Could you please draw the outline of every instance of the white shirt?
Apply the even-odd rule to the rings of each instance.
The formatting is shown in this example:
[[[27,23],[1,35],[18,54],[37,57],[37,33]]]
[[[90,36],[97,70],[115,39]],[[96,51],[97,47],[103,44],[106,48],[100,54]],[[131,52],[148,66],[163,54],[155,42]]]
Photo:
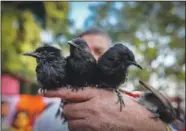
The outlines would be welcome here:
[[[61,102],[57,102],[55,103],[49,107],[39,116],[38,117],[35,122],[33,129],[33,131],[69,131],[68,127],[67,122],[63,123],[63,118],[61,121],[60,118],[56,118],[55,115],[59,107],[60,103]]]

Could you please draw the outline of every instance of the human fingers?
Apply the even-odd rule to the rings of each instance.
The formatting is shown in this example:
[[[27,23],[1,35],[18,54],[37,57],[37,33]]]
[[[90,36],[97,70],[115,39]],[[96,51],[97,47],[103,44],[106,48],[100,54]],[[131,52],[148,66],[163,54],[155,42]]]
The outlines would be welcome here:
[[[62,88],[52,91],[46,91],[44,94],[43,92],[43,96],[48,97],[58,97],[71,102],[80,102],[89,100],[95,96],[96,95],[97,95],[99,89],[92,88],[88,87],[86,87],[82,90],[74,91],[71,90],[73,89]]]

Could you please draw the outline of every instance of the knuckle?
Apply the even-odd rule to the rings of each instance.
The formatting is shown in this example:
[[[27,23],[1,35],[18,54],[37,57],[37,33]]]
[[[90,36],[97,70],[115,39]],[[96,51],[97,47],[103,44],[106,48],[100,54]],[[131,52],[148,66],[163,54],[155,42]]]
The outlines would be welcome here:
[[[71,106],[70,104],[66,104],[63,106],[63,111],[65,115],[69,110],[70,112]]]
[[[98,112],[94,109],[92,108],[91,110],[89,107],[88,112],[89,114],[97,116],[98,114]]]
[[[78,127],[76,123],[69,121],[68,122],[68,127],[70,131],[74,131],[74,130],[78,128],[76,127]]]
[[[88,109],[88,113],[90,113],[92,115],[98,116],[99,114],[99,108],[100,106],[98,101],[97,100],[93,100],[90,107],[89,105],[87,111]]]

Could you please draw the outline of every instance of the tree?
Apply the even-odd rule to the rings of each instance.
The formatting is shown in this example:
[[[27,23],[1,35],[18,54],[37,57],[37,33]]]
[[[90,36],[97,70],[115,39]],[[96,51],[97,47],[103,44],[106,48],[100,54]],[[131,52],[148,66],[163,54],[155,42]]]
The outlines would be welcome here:
[[[108,31],[114,42],[118,41],[122,41],[130,48],[135,52],[137,59],[141,59],[139,61],[144,68],[143,72],[135,69],[130,69],[129,76],[129,80],[132,80],[137,87],[138,79],[146,80],[147,81],[151,81],[153,77],[156,77],[156,81],[161,82],[158,84],[156,84],[157,88],[164,88],[170,86],[169,82],[174,81],[179,89],[180,90],[184,89],[185,72],[183,68],[184,68],[185,64],[185,55],[184,51],[185,47],[185,4],[182,2],[119,2],[121,3],[113,2],[106,2],[99,4],[90,6],[91,15],[87,19],[84,24],[86,28],[94,26],[101,27]],[[170,63],[171,59],[173,61]],[[158,82],[156,82],[151,84],[154,84]]]
[[[12,72],[16,74],[18,73],[25,77],[29,77],[30,79],[34,79],[35,73],[34,69],[36,65],[34,58],[29,58],[30,60],[22,55],[25,52],[33,50],[41,44],[40,34],[43,30],[51,33],[54,38],[54,42],[60,44],[58,39],[62,36],[66,36],[68,38],[72,37],[68,29],[72,23],[68,20],[69,2],[24,2],[20,1],[18,2],[2,2],[2,30],[1,28],[2,34],[2,70],[5,71]]]

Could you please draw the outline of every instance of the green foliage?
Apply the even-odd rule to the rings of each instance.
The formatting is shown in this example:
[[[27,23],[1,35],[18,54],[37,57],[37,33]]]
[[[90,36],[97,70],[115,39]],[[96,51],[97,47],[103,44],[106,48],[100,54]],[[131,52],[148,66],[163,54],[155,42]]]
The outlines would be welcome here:
[[[32,70],[34,69],[35,65],[35,60],[30,61],[22,55],[25,51],[33,50],[40,41],[39,32],[40,34],[40,28],[38,24],[36,24],[31,12],[27,11],[22,12],[17,12],[14,10],[10,10],[8,11],[4,11],[2,15],[2,42],[2,51],[3,61],[2,68],[3,70],[18,73],[24,73],[22,74],[33,76],[34,74]]]
[[[68,31],[68,27],[70,24],[68,18],[67,20],[69,7],[67,2],[2,2],[2,29],[1,27],[2,34],[2,70],[5,71],[21,74],[23,76],[27,76],[31,78],[29,79],[34,79],[36,62],[34,58],[29,58],[22,55],[24,53],[28,51],[32,51],[41,44],[40,34],[42,30],[52,30],[53,36],[56,37],[62,33],[65,35],[69,35]],[[41,26],[45,24],[47,26]]]
[[[54,34],[54,36],[57,36],[63,34],[67,34],[68,32],[69,25],[70,21],[67,18],[68,13],[69,9],[69,5],[68,2],[44,2],[45,9],[46,13],[46,21],[47,29],[52,31]]]
[[[185,4],[182,2],[120,2],[122,6],[118,9],[116,5],[115,7],[116,2],[104,2],[106,3],[90,6],[91,15],[86,19],[85,24],[85,28],[89,27],[94,26],[100,27],[108,31],[114,42],[119,41],[128,42],[135,50],[136,57],[137,55],[143,56],[139,61],[145,70],[143,71],[134,70],[130,70],[129,78],[132,82],[135,79],[149,80],[152,73],[156,73],[161,81],[165,79],[170,76],[176,77],[176,82],[179,86],[179,82],[184,82],[185,76],[185,72],[182,71],[182,68],[185,63],[185,12]],[[171,65],[167,66],[166,61],[162,60],[171,54],[175,57],[175,62]],[[154,63],[159,66],[154,67],[151,65]],[[114,18],[116,22],[112,23]],[[161,56],[161,60],[159,56]]]

